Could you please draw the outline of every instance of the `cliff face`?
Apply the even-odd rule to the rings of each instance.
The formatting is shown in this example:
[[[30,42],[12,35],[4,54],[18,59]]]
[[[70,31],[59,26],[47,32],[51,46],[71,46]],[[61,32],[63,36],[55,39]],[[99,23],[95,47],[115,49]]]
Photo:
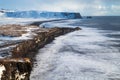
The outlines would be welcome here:
[[[35,36],[32,40],[26,40],[19,44],[14,48],[13,49],[12,51],[13,55],[11,56],[16,57],[27,57],[32,58],[35,54],[32,53],[36,52],[40,47],[41,49],[44,45],[49,43],[53,40],[54,40],[55,37],[68,33],[76,30],[79,30],[81,28],[51,28],[51,30],[50,28],[48,32],[42,32],[36,33],[39,35]]]
[[[0,77],[1,75],[0,79],[3,80],[29,80],[30,73],[31,69],[32,69],[30,60],[27,58],[17,58],[15,59],[8,59],[0,60],[0,67],[1,71],[0,75],[1,73]]]
[[[5,28],[0,27],[3,31],[4,30],[6,29],[6,31],[0,33],[0,34],[4,34],[6,36],[12,36],[13,38],[17,38],[18,43],[17,41],[15,44],[15,42],[5,45],[2,46],[5,47],[11,47],[9,46],[14,45],[14,47],[10,48],[10,51],[8,51],[12,54],[11,57],[8,57],[4,59],[0,60],[0,76],[1,80],[29,80],[30,73],[32,68],[32,65],[34,57],[35,56],[38,49],[43,47],[44,45],[49,43],[53,40],[54,40],[55,37],[71,32],[76,30],[80,30],[80,28],[79,27],[75,28],[52,28],[48,29],[44,28],[40,28],[36,26],[28,26],[12,25],[8,25],[4,27],[7,27]],[[15,31],[16,33],[16,34],[19,33],[19,35],[14,35],[14,33],[10,33],[12,32],[11,30]],[[26,37],[28,38],[23,39],[23,34],[25,38]],[[11,31],[7,31],[7,29],[9,30]],[[2,47],[1,45],[0,49],[1,51],[1,47]],[[12,26],[12,30],[11,28]],[[20,27],[21,27],[20,29],[19,27]],[[18,27],[19,29],[18,31]],[[25,29],[25,33],[24,31]],[[22,34],[22,38],[21,36]],[[15,40],[16,42],[16,39]]]
[[[80,13],[76,13],[64,12],[48,12],[34,11],[16,11],[14,12],[7,12],[5,13],[6,17],[10,17],[19,18],[59,18],[72,19],[81,18],[81,17]]]

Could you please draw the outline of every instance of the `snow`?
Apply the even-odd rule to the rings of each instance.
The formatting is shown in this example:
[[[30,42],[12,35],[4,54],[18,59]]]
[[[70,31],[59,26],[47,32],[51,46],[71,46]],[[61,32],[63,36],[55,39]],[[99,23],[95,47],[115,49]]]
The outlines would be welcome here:
[[[40,11],[7,11],[3,13],[0,12],[0,25],[7,24],[22,24],[23,25],[28,24],[35,21],[43,21],[48,20],[63,19],[70,19],[77,18],[76,14],[78,13],[74,13],[60,12],[54,12]]]
[[[15,79],[20,80],[24,80],[27,74],[27,73],[20,74],[18,70],[17,73],[15,75]]]
[[[12,18],[8,17],[0,17],[0,25],[9,24],[19,24],[24,25],[37,21],[41,21],[50,20],[52,19],[41,18],[37,19],[29,18],[30,19],[26,18],[14,18],[10,17]]]
[[[8,17],[4,14],[6,13],[1,13],[0,11],[0,25],[9,24],[19,24],[24,25],[37,21],[44,21],[49,20],[62,19],[60,18],[48,18],[42,17],[44,18],[40,17],[42,18],[33,18],[31,17],[27,18],[17,17],[19,18],[13,17]]]
[[[62,12],[54,12],[40,11],[15,11],[13,12],[7,12],[4,14],[8,17],[21,18],[68,18],[66,19],[76,18],[76,13],[72,13]]]
[[[4,36],[0,36],[0,40],[23,40],[32,39],[36,34],[33,32],[31,31],[36,30],[40,28],[29,28],[29,27],[26,29],[27,33],[23,34],[21,35],[23,36],[18,37],[14,37]],[[1,43],[2,43],[2,42],[1,41]]]
[[[32,30],[40,29],[38,28],[27,28],[26,32],[27,30],[27,33],[26,34],[22,34],[22,36],[18,37],[17,40],[21,40],[30,39],[34,38],[32,37],[38,34],[33,33]]]
[[[80,16],[79,13],[69,12],[70,13],[66,12],[54,12],[40,11],[32,11],[34,10],[28,11],[12,11],[8,10],[10,11],[5,11],[4,13],[0,12],[0,25],[5,24],[19,24],[17,23],[22,24],[28,24],[34,21],[39,21],[55,19],[68,19],[81,18],[81,14]]]
[[[5,69],[4,65],[0,65],[0,80],[1,80],[1,79],[3,72]]]

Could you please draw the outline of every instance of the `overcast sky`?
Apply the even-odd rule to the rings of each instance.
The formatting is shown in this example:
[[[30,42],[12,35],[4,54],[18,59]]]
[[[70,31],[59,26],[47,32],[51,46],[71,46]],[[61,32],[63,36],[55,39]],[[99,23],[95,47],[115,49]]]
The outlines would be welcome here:
[[[48,11],[60,11],[58,12],[62,11],[75,12],[80,12],[82,16],[83,15],[120,15],[120,0],[0,0],[0,8],[9,9],[27,10],[33,10]]]

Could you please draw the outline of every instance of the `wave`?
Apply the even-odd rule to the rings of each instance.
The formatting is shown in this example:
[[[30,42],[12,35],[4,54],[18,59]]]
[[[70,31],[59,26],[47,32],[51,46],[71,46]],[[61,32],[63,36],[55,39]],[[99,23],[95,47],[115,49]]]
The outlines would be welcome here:
[[[103,80],[116,79],[116,76],[119,80],[120,73],[119,75],[120,70],[119,68],[120,64],[118,64],[120,59],[118,58],[120,57],[119,53],[119,49],[109,46],[109,43],[114,44],[114,43],[108,41],[110,38],[100,33],[98,29],[89,28],[83,27],[81,25],[82,29],[81,31],[76,31],[66,35],[56,38],[52,43],[47,45],[42,49],[40,49],[38,54],[36,57],[36,62],[34,66],[33,70],[31,74],[31,80],[39,80],[37,79],[44,80]]]

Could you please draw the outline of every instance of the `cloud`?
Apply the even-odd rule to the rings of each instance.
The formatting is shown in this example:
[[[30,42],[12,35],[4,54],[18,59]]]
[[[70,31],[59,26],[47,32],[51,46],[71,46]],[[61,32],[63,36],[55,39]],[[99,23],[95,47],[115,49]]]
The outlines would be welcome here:
[[[79,12],[83,15],[120,15],[119,12],[120,14],[120,0],[18,0],[20,1],[16,0],[9,1],[7,0],[2,0],[2,4],[0,4],[0,5],[5,6],[9,8],[12,7],[10,8],[15,8],[23,10],[32,10],[30,9],[45,11],[57,11],[62,12],[60,11],[75,12]]]
[[[112,10],[119,10],[120,12],[120,5],[113,5],[111,6]]]
[[[56,1],[50,0],[45,0],[46,3],[41,5],[40,9],[39,7],[40,10],[53,11],[62,11],[75,12],[79,12],[83,15],[106,15],[110,14],[111,16],[112,12],[115,16],[116,13],[120,11],[120,7],[117,5],[120,5],[120,0],[115,0],[117,1],[111,0],[91,0],[93,1],[89,0],[61,0],[63,1],[59,0],[54,0]],[[114,14],[112,11],[113,9],[115,12]],[[50,2],[47,2],[48,1]]]

